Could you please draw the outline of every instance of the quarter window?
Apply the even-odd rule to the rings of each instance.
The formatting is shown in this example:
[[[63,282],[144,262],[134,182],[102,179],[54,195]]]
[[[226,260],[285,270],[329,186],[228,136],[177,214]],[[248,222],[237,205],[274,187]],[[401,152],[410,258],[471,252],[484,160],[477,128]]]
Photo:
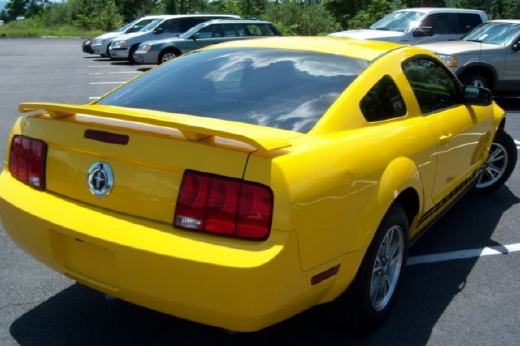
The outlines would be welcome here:
[[[428,58],[420,58],[406,61],[402,65],[403,71],[410,84],[421,109],[423,115],[462,104],[461,99],[460,86],[453,76],[440,64]]]
[[[406,115],[406,107],[401,95],[397,86],[391,77],[386,75],[375,84],[360,102],[360,108],[366,120],[370,122],[390,119],[400,117]]]

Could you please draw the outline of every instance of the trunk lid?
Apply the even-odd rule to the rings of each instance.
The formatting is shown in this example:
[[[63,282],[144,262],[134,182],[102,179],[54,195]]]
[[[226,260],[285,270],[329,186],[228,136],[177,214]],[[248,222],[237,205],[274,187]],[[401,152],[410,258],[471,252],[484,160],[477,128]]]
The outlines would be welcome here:
[[[46,166],[46,190],[76,200],[112,210],[172,224],[178,194],[184,171],[188,169],[242,179],[250,153],[260,151],[266,152],[285,148],[291,145],[288,139],[302,135],[294,132],[214,119],[154,111],[92,105],[81,106],[39,103],[25,103],[20,105],[20,112],[34,112],[33,116],[27,117],[23,125],[23,135],[45,141],[48,146]],[[95,193],[106,187],[111,174],[113,181],[107,193]]]

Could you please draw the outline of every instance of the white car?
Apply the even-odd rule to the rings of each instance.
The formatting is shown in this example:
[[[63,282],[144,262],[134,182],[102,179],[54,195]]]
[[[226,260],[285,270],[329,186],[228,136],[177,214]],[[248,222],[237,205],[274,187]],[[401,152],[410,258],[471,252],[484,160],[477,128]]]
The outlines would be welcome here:
[[[112,40],[117,37],[127,33],[132,33],[138,31],[151,22],[160,16],[154,15],[156,16],[146,16],[135,20],[119,28],[113,32],[109,32],[99,36],[91,40],[91,54],[97,54],[103,56],[109,56],[109,52],[108,47]]]
[[[234,15],[209,14],[203,15],[163,15],[154,20],[140,30],[140,31],[120,36],[113,40],[109,47],[109,53],[111,58],[116,59],[124,59],[128,60],[132,63],[136,63],[133,56],[139,45],[146,41],[157,40],[175,37],[188,30],[199,23],[214,19],[240,19],[240,16]]]
[[[329,36],[388,41],[399,43],[416,45],[429,42],[444,41],[459,38],[480,24],[488,20],[486,13],[480,10],[449,8],[435,8],[413,8],[398,10],[391,13],[379,20],[368,29],[343,31],[329,34]]]

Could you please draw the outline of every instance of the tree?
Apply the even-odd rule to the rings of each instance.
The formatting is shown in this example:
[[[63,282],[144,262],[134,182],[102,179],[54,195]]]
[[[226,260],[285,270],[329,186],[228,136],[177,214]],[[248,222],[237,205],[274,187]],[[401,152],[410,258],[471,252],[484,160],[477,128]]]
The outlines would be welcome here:
[[[352,18],[353,19],[348,20],[348,26],[350,29],[361,28],[367,28],[374,23],[389,13],[394,9],[391,3],[386,0],[372,0],[368,6],[366,10],[362,10]]]
[[[295,35],[310,36],[324,34],[340,30],[340,26],[330,14],[326,11],[324,7],[318,4],[313,4],[303,3],[299,0],[286,0],[277,4],[273,3],[269,4],[265,15],[265,19],[271,21],[281,30],[284,35]]]
[[[26,7],[29,0],[12,0],[6,4],[5,7],[9,14],[12,18],[15,18],[19,16],[24,16],[25,14]]]
[[[146,15],[153,14],[156,9],[160,3],[160,0],[117,0],[116,3],[120,13],[126,20],[132,20]]]

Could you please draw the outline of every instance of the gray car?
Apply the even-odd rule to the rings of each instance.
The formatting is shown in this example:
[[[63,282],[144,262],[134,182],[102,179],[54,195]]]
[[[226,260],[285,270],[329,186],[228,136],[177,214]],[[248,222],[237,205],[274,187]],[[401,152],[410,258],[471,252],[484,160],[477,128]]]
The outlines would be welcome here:
[[[520,96],[520,20],[493,20],[482,24],[457,41],[442,42],[419,45],[436,53],[459,78],[464,84],[488,88],[492,90],[497,97]]]
[[[187,52],[210,45],[227,41],[249,39],[257,37],[274,36],[281,36],[280,31],[271,23],[267,21],[255,20],[233,20],[222,19],[218,20],[213,20],[199,24],[177,37],[161,40],[148,41],[141,44],[134,54],[134,60],[139,63],[158,64],[162,63]]]

